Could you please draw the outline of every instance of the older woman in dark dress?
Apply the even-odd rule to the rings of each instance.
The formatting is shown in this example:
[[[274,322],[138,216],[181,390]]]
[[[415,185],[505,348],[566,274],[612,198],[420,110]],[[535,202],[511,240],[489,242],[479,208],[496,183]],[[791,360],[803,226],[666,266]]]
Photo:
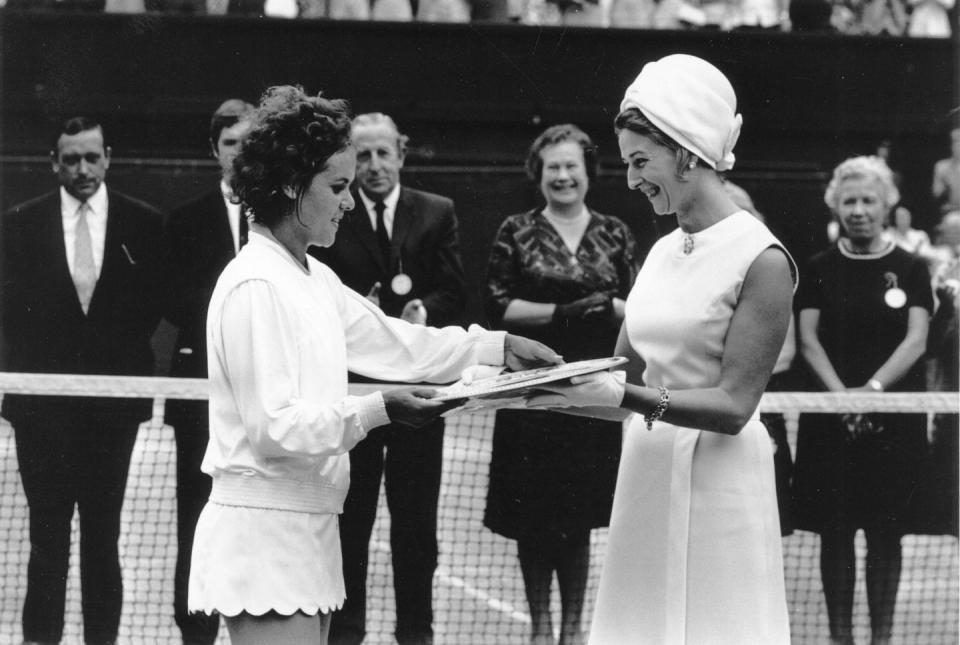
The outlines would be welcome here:
[[[925,349],[932,298],[929,274],[924,260],[903,250],[882,235],[884,220],[899,198],[889,167],[877,157],[854,157],[838,165],[824,197],[827,205],[835,212],[845,233],[834,246],[812,258],[802,276],[796,301],[800,347],[816,387],[833,392],[923,391],[925,376],[921,358]],[[856,573],[855,533],[862,528],[867,542],[866,585],[873,645],[889,644],[901,567],[901,536],[907,531],[919,482],[926,439],[924,414],[818,415],[801,415],[794,478],[796,527],[821,534],[821,573],[828,614],[831,643],[852,645],[852,615]]]
[[[626,298],[636,275],[638,261],[634,237],[623,221],[591,211],[583,201],[596,174],[596,149],[588,136],[574,125],[557,125],[546,130],[532,143],[527,162],[528,175],[538,184],[546,205],[506,218],[497,233],[489,264],[484,307],[493,326],[520,331],[553,347],[569,361],[610,356],[614,350]],[[562,606],[560,645],[581,643],[581,615],[588,572],[590,529],[608,525],[620,451],[621,424],[545,411],[500,410],[496,418],[485,525],[498,534],[516,540],[532,621],[531,644],[554,643],[550,611],[550,593],[553,574],[557,572]]]

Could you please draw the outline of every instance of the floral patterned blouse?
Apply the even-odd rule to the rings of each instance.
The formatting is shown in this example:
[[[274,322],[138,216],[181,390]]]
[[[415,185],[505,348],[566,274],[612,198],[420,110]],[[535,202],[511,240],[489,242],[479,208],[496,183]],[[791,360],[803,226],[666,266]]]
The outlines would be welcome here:
[[[626,298],[637,274],[639,261],[636,242],[628,226],[619,219],[590,211],[590,219],[576,252],[572,254],[540,209],[507,217],[499,228],[490,256],[484,302],[486,314],[493,328],[503,328],[503,315],[510,302],[517,298],[533,302],[566,304],[600,291],[609,293],[611,297]],[[621,323],[612,316],[607,320],[569,321],[562,324],[553,323],[537,328],[524,328],[522,333],[547,344],[571,361],[612,355]]]

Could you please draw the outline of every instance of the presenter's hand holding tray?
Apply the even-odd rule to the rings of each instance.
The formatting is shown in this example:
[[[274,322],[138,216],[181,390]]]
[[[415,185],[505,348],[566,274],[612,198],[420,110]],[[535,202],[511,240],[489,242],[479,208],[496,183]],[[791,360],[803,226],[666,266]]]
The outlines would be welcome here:
[[[513,372],[503,372],[490,376],[466,382],[462,380],[447,387],[438,389],[434,400],[443,401],[466,399],[466,404],[445,413],[450,414],[466,412],[482,409],[525,408],[527,397],[538,392],[538,386],[567,379],[576,376],[611,369],[624,364],[629,360],[623,357],[608,357],[610,358],[591,359]]]

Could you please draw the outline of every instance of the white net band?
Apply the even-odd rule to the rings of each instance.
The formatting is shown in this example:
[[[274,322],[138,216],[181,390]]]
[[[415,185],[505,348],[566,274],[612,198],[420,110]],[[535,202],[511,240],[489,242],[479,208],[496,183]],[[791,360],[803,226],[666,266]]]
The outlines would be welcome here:
[[[165,402],[176,399],[206,400],[209,392],[205,379],[14,373],[0,373],[0,393],[153,399],[153,418],[139,427],[123,503],[119,549],[123,565],[124,597],[120,636],[122,642],[165,645],[182,642],[172,612],[177,551],[177,478],[178,450],[173,429],[163,422]],[[528,643],[530,621],[514,543],[482,527],[493,439],[494,413],[483,411],[447,419],[443,442],[442,488],[437,511],[439,563],[433,583],[434,628],[439,643]],[[902,581],[897,600],[894,637],[905,645],[958,643],[958,555],[956,537],[939,531],[903,537]],[[0,420],[0,545],[0,581],[0,643],[19,642],[30,547],[28,505],[20,482],[14,428]],[[906,412],[933,415],[958,412],[958,393],[842,393],[776,392],[763,395],[760,411],[782,413],[788,441],[795,455],[799,414],[806,412]],[[828,630],[819,571],[819,535],[797,529],[783,538],[784,568],[794,644],[821,642]],[[391,642],[395,625],[390,536],[391,518],[381,492],[369,553],[367,634],[375,642]],[[83,643],[81,593],[79,579],[79,518],[74,516],[63,643]],[[585,624],[589,624],[608,532],[602,528],[591,531],[589,577],[583,610]],[[870,637],[869,615],[861,606],[855,613],[855,638],[865,643]],[[349,391],[359,394],[399,387],[395,384],[353,384]],[[950,457],[956,444],[947,442],[939,456]],[[217,645],[229,645],[226,629],[221,627]],[[950,491],[931,489],[938,500]],[[952,425],[946,439],[957,440]]]
[[[208,396],[208,385],[205,379],[25,373],[0,373],[0,392],[8,394],[37,394],[67,396],[98,396],[136,398],[205,400]],[[960,409],[960,392],[899,392],[865,393],[791,392],[775,392],[762,395],[760,412],[894,412],[957,413]],[[403,386],[392,383],[350,384],[351,394],[364,394],[379,390],[387,390]]]

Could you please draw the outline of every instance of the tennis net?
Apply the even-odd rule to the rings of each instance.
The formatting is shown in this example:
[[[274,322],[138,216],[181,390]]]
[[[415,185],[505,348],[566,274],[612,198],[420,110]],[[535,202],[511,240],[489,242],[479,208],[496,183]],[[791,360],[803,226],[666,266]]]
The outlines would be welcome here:
[[[514,542],[489,532],[482,524],[492,437],[493,413],[485,412],[449,417],[444,446],[444,466],[438,523],[440,562],[434,581],[435,640],[438,645],[520,645],[528,642],[529,619]],[[205,399],[207,385],[201,380],[16,374],[0,374],[1,392],[144,397],[154,398],[154,417],[141,427],[132,461],[122,519],[121,554],[124,573],[124,603],[120,637],[122,643],[178,644],[181,638],[172,617],[174,568],[176,553],[175,451],[172,429],[162,423],[164,402],[168,398]],[[904,561],[895,621],[895,642],[905,645],[945,645],[958,643],[959,574],[957,540],[951,536],[908,535],[903,540]],[[26,589],[26,567],[29,551],[27,504],[20,486],[12,428],[5,421],[0,426],[0,589],[0,644],[20,641],[20,614]],[[826,616],[819,576],[819,537],[801,530],[784,538],[785,573],[794,644],[823,643],[827,636]],[[791,445],[795,439],[799,411],[840,411],[957,412],[958,393],[862,395],[793,393],[772,393],[764,396],[762,411],[785,413]],[[393,644],[394,603],[389,547],[389,517],[382,497],[370,549],[367,644]],[[65,645],[82,643],[77,522],[75,517],[67,595]],[[591,564],[584,624],[588,626],[607,537],[605,528],[592,533]],[[855,636],[859,642],[869,640],[869,624],[862,569],[857,576]],[[555,616],[559,616],[559,595],[555,592]],[[368,391],[372,386],[354,386],[355,391]],[[225,627],[218,641],[228,643]],[[866,549],[860,536],[856,548]]]

